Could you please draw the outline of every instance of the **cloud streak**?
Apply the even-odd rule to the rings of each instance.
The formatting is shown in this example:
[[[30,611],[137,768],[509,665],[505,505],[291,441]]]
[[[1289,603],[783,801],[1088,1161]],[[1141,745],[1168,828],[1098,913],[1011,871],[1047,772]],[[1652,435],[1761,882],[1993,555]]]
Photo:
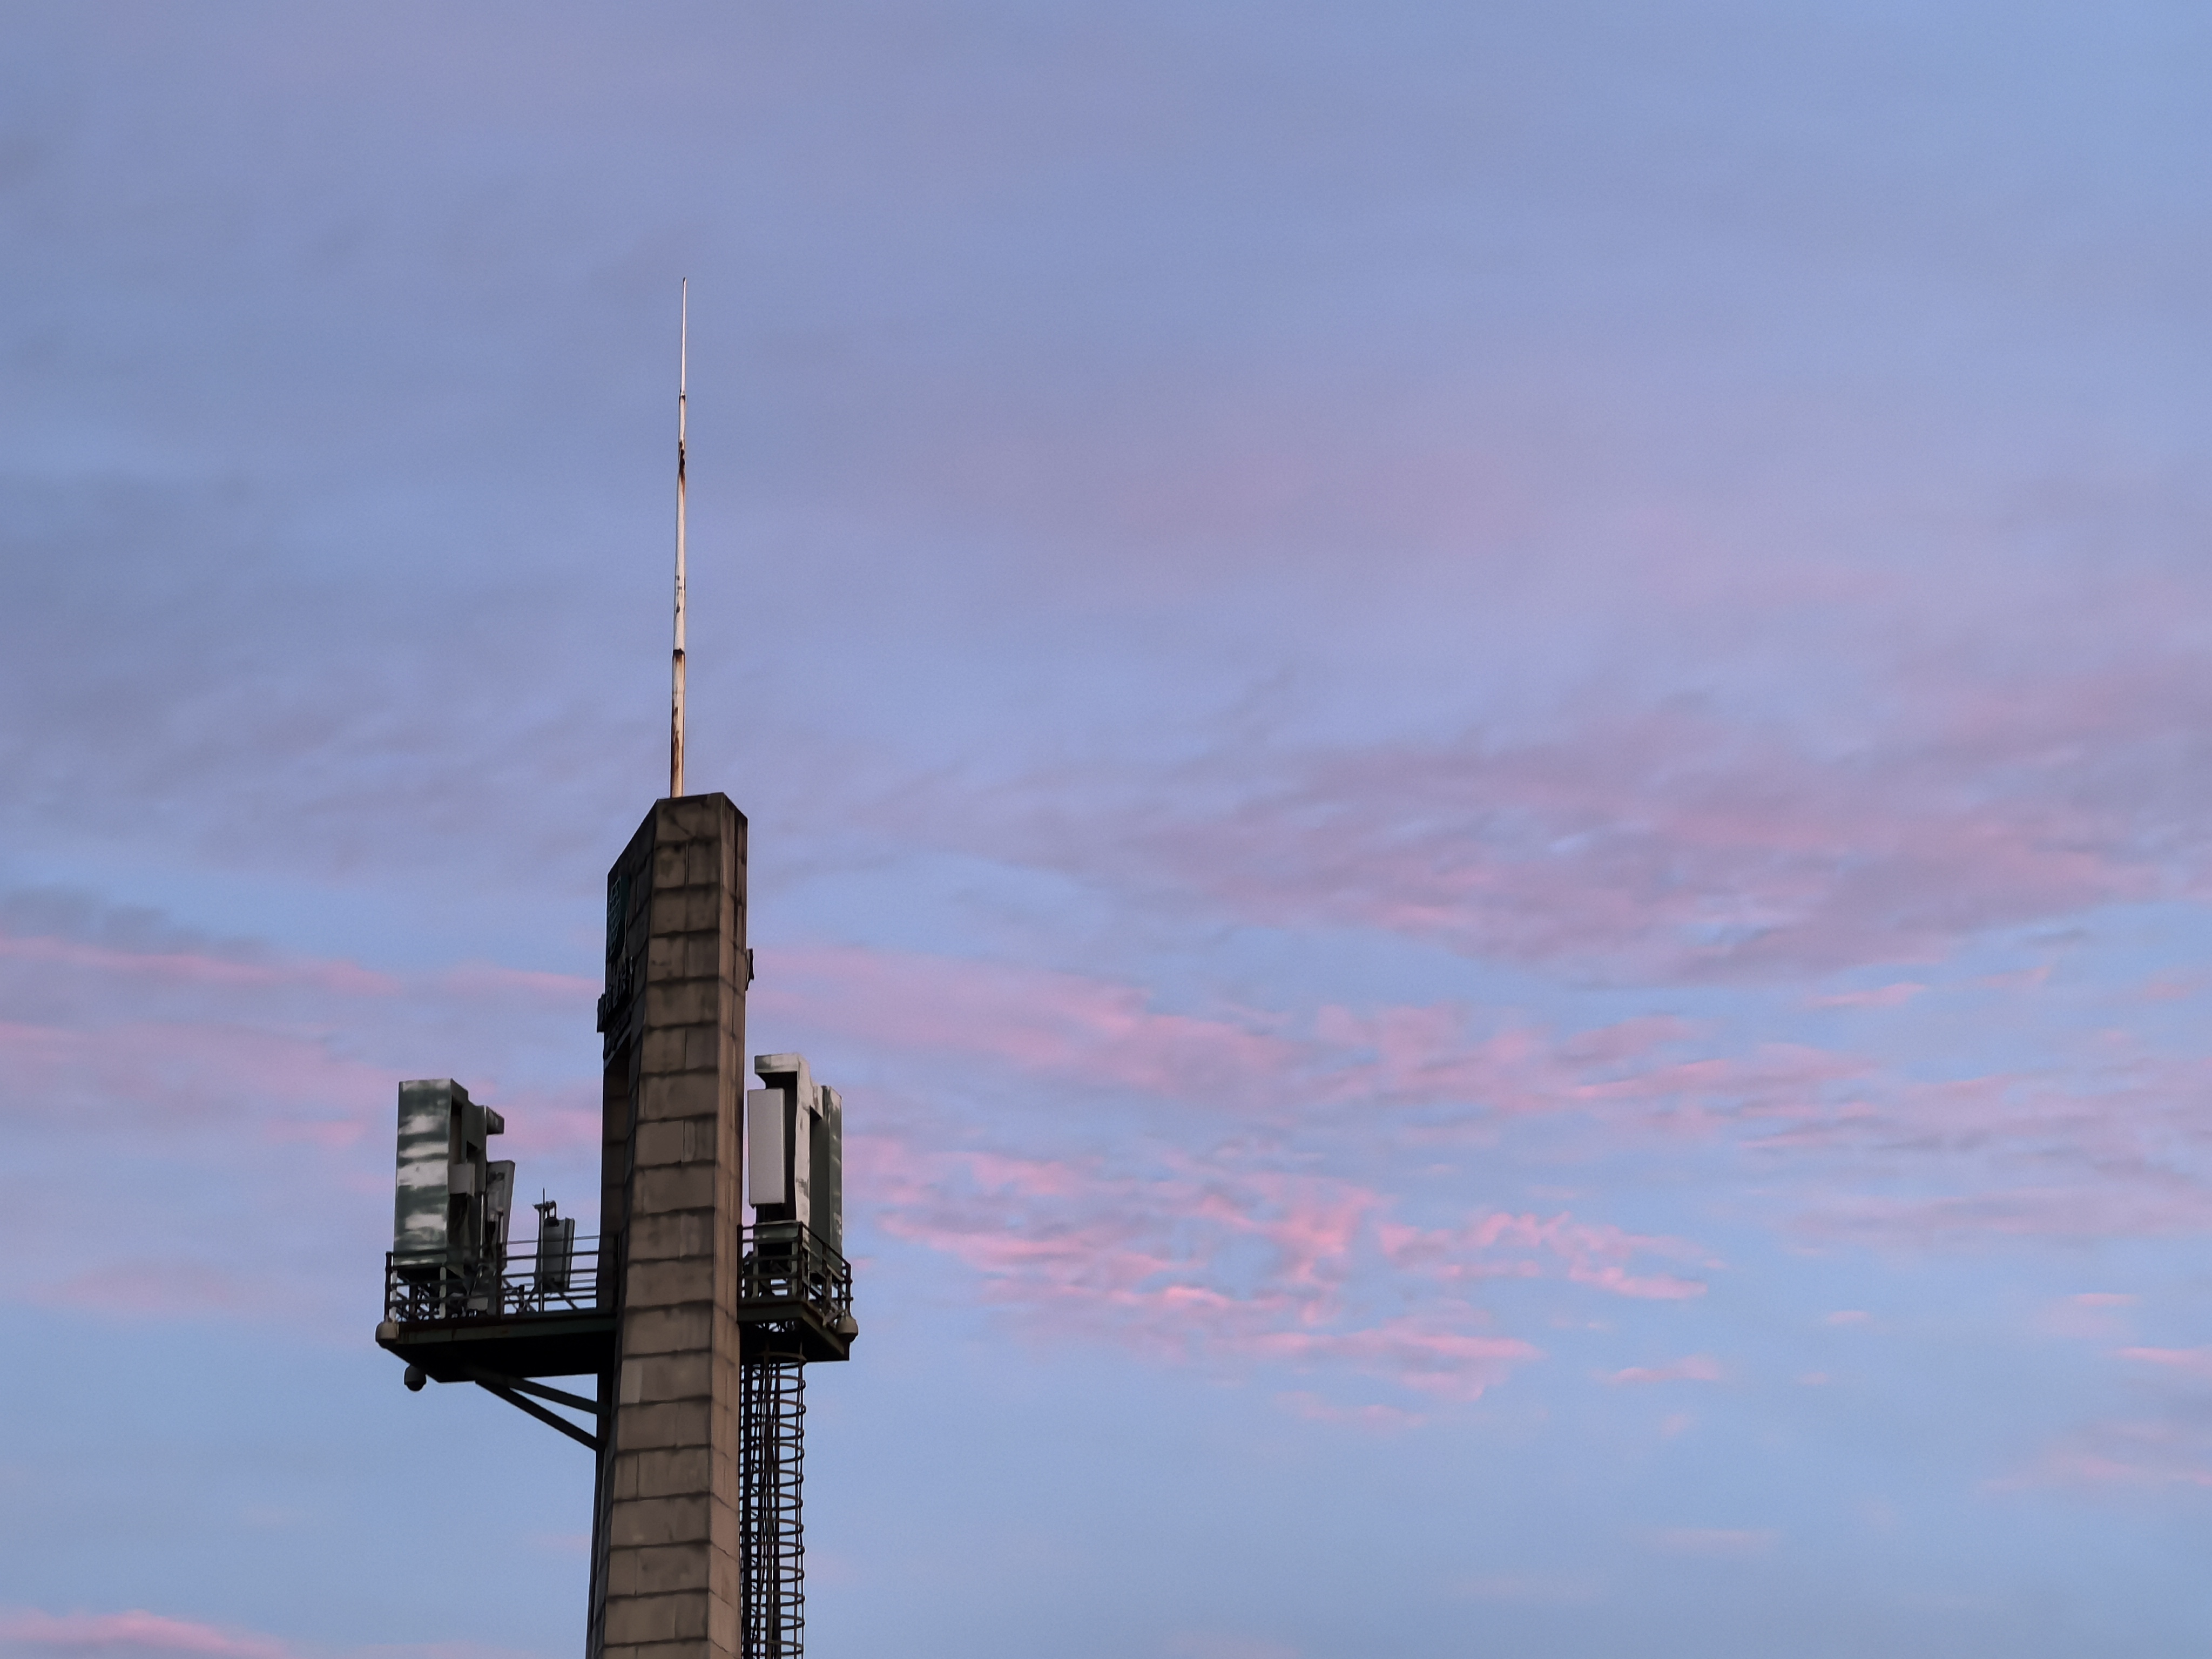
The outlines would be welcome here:
[[[1656,1366],[1627,1368],[1611,1373],[1605,1380],[1614,1385],[1642,1385],[1680,1382],[1720,1382],[1727,1374],[1717,1360],[1708,1355],[1693,1355]]]
[[[296,1650],[274,1638],[249,1632],[180,1620],[140,1610],[111,1613],[52,1614],[34,1608],[0,1609],[0,1649],[25,1655],[87,1655],[100,1659],[130,1655],[194,1656],[198,1659],[297,1659]]]

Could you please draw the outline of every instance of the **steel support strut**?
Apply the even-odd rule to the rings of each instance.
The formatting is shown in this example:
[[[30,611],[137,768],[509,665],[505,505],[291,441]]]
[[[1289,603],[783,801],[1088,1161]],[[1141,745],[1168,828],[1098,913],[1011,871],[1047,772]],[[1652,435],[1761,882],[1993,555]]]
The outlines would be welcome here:
[[[596,1452],[602,1449],[602,1438],[522,1396],[528,1395],[592,1413],[598,1423],[601,1410],[599,1402],[537,1383],[471,1366],[465,1368],[469,1379],[483,1389]]]

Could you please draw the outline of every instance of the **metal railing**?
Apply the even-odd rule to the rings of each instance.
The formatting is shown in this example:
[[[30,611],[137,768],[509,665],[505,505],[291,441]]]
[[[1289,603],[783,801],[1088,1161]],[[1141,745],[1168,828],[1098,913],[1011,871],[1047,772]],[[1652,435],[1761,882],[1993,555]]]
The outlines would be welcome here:
[[[842,1255],[805,1224],[789,1221],[758,1223],[739,1229],[740,1258],[737,1298],[739,1304],[801,1303],[835,1319],[849,1313],[853,1302],[853,1270]]]
[[[457,1259],[451,1252],[386,1253],[386,1318],[400,1322],[508,1317],[521,1315],[589,1310],[599,1305],[599,1240],[592,1237],[576,1239],[568,1249],[505,1253],[496,1259]]]
[[[401,1323],[592,1310],[599,1305],[599,1240],[585,1237],[566,1253],[507,1252],[502,1258],[458,1259],[450,1252],[386,1253],[386,1317]],[[739,1229],[740,1255],[737,1299],[739,1304],[802,1304],[835,1322],[853,1308],[853,1274],[844,1257],[810,1228],[795,1222],[767,1222]]]

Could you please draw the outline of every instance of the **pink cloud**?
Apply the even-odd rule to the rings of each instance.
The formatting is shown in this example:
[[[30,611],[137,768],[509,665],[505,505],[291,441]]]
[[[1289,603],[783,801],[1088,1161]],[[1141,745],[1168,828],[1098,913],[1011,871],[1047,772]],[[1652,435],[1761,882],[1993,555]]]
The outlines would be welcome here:
[[[1850,1054],[1789,1043],[1700,1054],[1711,1035],[1675,1018],[1643,1018],[1579,1031],[1550,1031],[1453,1006],[1170,1011],[1143,987],[989,963],[836,946],[781,951],[756,994],[755,1023],[878,1051],[898,1071],[987,1068],[1050,1094],[1101,1085],[1181,1109],[1164,1142],[1118,1134],[1119,1164],[1071,1152],[1045,1116],[951,1127],[933,1103],[884,1136],[855,1129],[853,1191],[890,1236],[964,1263],[989,1299],[1041,1328],[1079,1329],[1174,1360],[1328,1367],[1442,1397],[1467,1398],[1536,1355],[1471,1300],[1498,1279],[1546,1280],[1650,1303],[1694,1301],[1717,1262],[1696,1246],[1573,1216],[1486,1212],[1445,1227],[1409,1225],[1387,1171],[1410,1152],[1491,1133],[1515,1114],[1579,1121],[1593,1149],[1686,1139],[1735,1145],[1767,1161],[1763,1189],[1812,1237],[1857,1243],[2192,1231],[2212,1224],[2212,1204],[2161,1155],[2208,1068],[2112,1050],[2087,1092],[2081,1073],[1913,1082]],[[169,962],[141,969],[106,945],[0,957],[24,1004],[52,1015],[0,1028],[0,1059],[23,1084],[9,1104],[62,1138],[120,1122],[175,1142],[234,1155],[242,1127],[264,1164],[257,1190],[344,1194],[368,1230],[380,1227],[392,1086],[398,1075],[458,1072],[511,1115],[516,1149],[545,1160],[522,1173],[581,1206],[556,1170],[588,1168],[599,1132],[591,1080],[501,1087],[497,1074],[393,1057],[453,1052],[454,1030],[502,1021],[567,1020],[591,981],[476,964],[414,976],[283,972],[252,984]],[[146,1316],[246,1306],[261,1293],[233,1287],[221,1262],[149,1278],[157,1252],[121,1239],[112,1258],[58,1263],[18,1292]],[[1348,1105],[1358,1108],[1358,1159],[1342,1161]]]
[[[275,1318],[353,1329],[374,1310],[374,1288],[332,1297],[325,1279],[339,1261],[373,1270],[389,1220],[392,1114],[400,1077],[459,1073],[487,1101],[507,1105],[526,1183],[548,1186],[588,1214],[599,1131],[595,1088],[588,1079],[564,1091],[501,1088],[497,1070],[482,1064],[487,1031],[528,1031],[538,1005],[580,984],[477,969],[396,976],[335,961],[235,960],[196,951],[125,949],[103,942],[0,934],[0,996],[14,1018],[0,1026],[0,1065],[11,1081],[0,1097],[20,1179],[36,1193],[46,1174],[98,1162],[121,1196],[98,1237],[63,1250],[37,1202],[15,1201],[0,1217],[0,1294],[124,1319]],[[210,1249],[179,1254],[178,1237],[203,1237]],[[198,1218],[210,1210],[225,1217],[212,1233]]]
[[[1698,1033],[1677,1020],[1630,1021],[1583,1033],[1470,1030],[1468,1012],[1444,1005],[1361,1012],[1323,1006],[1304,1031],[1289,1014],[1158,1015],[1136,989],[1054,975],[1035,1000],[1024,977],[988,966],[894,957],[855,976],[876,995],[906,1003],[902,988],[939,983],[923,1037],[932,1050],[1000,1065],[1055,1085],[1109,1072],[1133,1089],[1168,1091],[1205,1121],[1268,1123],[1267,1139],[1225,1146],[1201,1168],[1161,1147],[1152,1178],[1077,1159],[1015,1156],[982,1141],[933,1165],[954,1180],[890,1196],[883,1214],[894,1234],[960,1259],[987,1278],[987,1294],[1177,1354],[1291,1352],[1280,1331],[1334,1331],[1347,1287],[1426,1283],[1457,1298],[1498,1280],[1554,1279],[1632,1298],[1686,1302],[1705,1293],[1711,1258],[1693,1246],[1564,1216],[1487,1213],[1443,1229],[1401,1223],[1387,1185],[1343,1182],[1327,1203],[1318,1185],[1270,1189],[1271,1169],[1295,1145],[1310,1154],[1334,1143],[1336,1102],[1361,1101],[1364,1147],[1381,1157],[1493,1129],[1498,1115],[1524,1111],[1579,1116],[1607,1150],[1650,1136],[1729,1140],[1765,1160],[1777,1217],[1817,1240],[1939,1248],[1972,1239],[2075,1237],[2200,1231],[2212,1223],[2212,1196],[2179,1177],[2159,1146],[2182,1133],[2202,1066],[2111,1051],[2109,1074],[1986,1075],[1928,1084],[1885,1073],[1857,1056],[1788,1044],[1698,1059],[1680,1054]],[[1164,1042],[1205,1056],[1191,1066],[1093,1064],[1091,1033],[1143,1032],[1163,1019]],[[821,959],[822,988],[792,994],[786,1015],[802,1024],[859,952]],[[1034,1215],[953,1200],[961,1189],[1004,1188]],[[1439,1101],[1480,1103],[1482,1118],[1392,1114]],[[873,1005],[853,998],[835,1014],[852,1037],[868,1033]],[[1227,1273],[1248,1246],[1271,1250],[1264,1273]],[[1353,1347],[1310,1341],[1303,1352],[1349,1364]]]
[[[294,1650],[276,1638],[171,1618],[140,1610],[103,1614],[81,1613],[57,1615],[30,1608],[0,1610],[0,1644],[32,1653],[125,1656],[136,1653],[199,1656],[203,1659],[294,1659]]]
[[[1419,1426],[1428,1420],[1424,1415],[1376,1403],[1352,1407],[1340,1406],[1308,1391],[1289,1391],[1275,1395],[1276,1403],[1302,1420],[1346,1425],[1386,1433]]]
[[[1717,1382],[1723,1380],[1725,1374],[1718,1361],[1708,1355],[1692,1355],[1670,1363],[1653,1367],[1631,1367],[1611,1373],[1605,1380],[1615,1385],[1638,1385],[1683,1381]]]
[[[1310,1053],[1308,1045],[1235,1022],[1158,1012],[1143,989],[1029,968],[835,946],[814,946],[779,951],[773,977],[759,983],[753,1001],[767,1016],[802,1018],[812,1027],[916,1052],[981,1054],[1027,1071],[1091,1078],[1175,1098],[1222,1092],[1242,1101],[1301,1068]]]
[[[210,1313],[234,1315],[274,1309],[292,1299],[276,1294],[269,1277],[246,1278],[213,1264],[176,1259],[112,1261],[33,1291],[33,1299],[47,1304],[131,1316],[174,1317]]]
[[[2148,1054],[2117,1033],[2106,1033],[2078,1059],[2045,1069],[1931,1081],[1875,1073],[1833,1093],[1807,1092],[1773,1130],[1745,1123],[1745,1148],[1772,1158],[1777,1176],[1800,1171],[1803,1194],[1795,1224],[1803,1235],[1822,1242],[1936,1249],[1972,1241],[2190,1237],[2212,1230],[2212,1183],[2182,1152],[2197,1140],[2197,1103],[2212,1080],[2212,1067],[2202,1057]]]
[[[2199,1489],[2212,1487],[2212,1468],[2177,1466],[2154,1456],[2120,1456],[2077,1449],[2051,1451],[2026,1474],[1990,1482],[1991,1490],[2011,1491],[2041,1486],[2153,1489],[2179,1486]]]
[[[1505,1573],[1482,1575],[1457,1581],[1447,1587],[1449,1595],[1479,1601],[1546,1605],[1573,1605],[1597,1600],[1605,1594],[1602,1583],[1593,1577],[1569,1574]]]
[[[241,1024],[120,1020],[94,1029],[0,1027],[0,1064],[9,1066],[18,1086],[9,1091],[7,1115],[21,1125],[65,1127],[71,1114],[112,1122],[120,1119],[151,1133],[202,1133],[213,1123],[225,1122],[234,1133],[290,1115],[326,1121],[349,1121],[368,1109],[368,1099],[395,1088],[397,1079],[336,1053],[332,1045],[314,1038]]]
[[[1739,1559],[1756,1558],[1773,1553],[1781,1535],[1776,1530],[1694,1528],[1672,1528],[1655,1530],[1647,1535],[1652,1547],[1665,1553],[1717,1559]]]
[[[1711,1135],[1731,1117],[1825,1124],[1824,1100],[1873,1070],[1864,1060],[1799,1045],[1767,1044],[1745,1054],[1684,1057],[1698,1032],[1678,1018],[1642,1018],[1579,1031],[1552,1032],[1522,1025],[1477,1032],[1475,1010],[1449,1004],[1364,1010],[1323,1005],[1309,1017],[1245,1008],[1204,1014],[1162,1012],[1141,987],[954,958],[836,947],[787,949],[754,995],[757,1018],[908,1055],[946,1055],[1085,1090],[1107,1085],[1214,1112],[1261,1113],[1278,1120],[1356,1104],[1365,1109],[1449,1103],[1497,1115],[1582,1114],[1670,1135]]]
[[[61,1615],[21,1607],[0,1608],[0,1653],[47,1659],[81,1656],[87,1659],[136,1659],[139,1656],[198,1659],[302,1659],[302,1650],[293,1644],[260,1632],[182,1620],[138,1610],[112,1613],[71,1613]],[[471,1641],[364,1645],[333,1650],[318,1644],[315,1654],[339,1653],[346,1659],[531,1659],[520,1650]]]
[[[184,952],[143,952],[0,933],[0,990],[16,1018],[0,1026],[0,1058],[16,1084],[0,1101],[0,1115],[58,1133],[80,1123],[128,1121],[137,1133],[198,1135],[218,1121],[232,1133],[350,1146],[368,1128],[386,1129],[400,1077],[468,1073],[468,1049],[483,1050],[480,1031],[514,1024],[499,1002],[571,994],[586,982],[475,966],[412,976],[387,975],[333,959],[239,963]],[[479,1066],[469,1079],[482,1098],[498,1100],[499,1081]],[[452,1024],[471,1034],[456,1042],[444,1029]]]
[[[1472,954],[1661,979],[1832,970],[1868,963],[1938,961],[1972,933],[2175,890],[2176,872],[2135,802],[2109,789],[2058,787],[2048,762],[2054,729],[2069,729],[2083,758],[2058,771],[2081,774],[2100,736],[2173,728],[2173,717],[2132,686],[2087,716],[2039,699],[2033,709],[1923,710],[1911,725],[1840,754],[1680,708],[1538,738],[1479,732],[1456,740],[1262,756],[1233,771],[1209,755],[1204,775],[1162,780],[1157,792],[1096,803],[1082,817],[1036,805],[1017,788],[998,799],[940,801],[933,814],[951,840],[1268,926],[1366,927],[1431,941]]]
[[[1639,1018],[1581,1032],[1474,1029],[1471,1012],[1455,1006],[1166,1012],[1141,987],[908,954],[818,946],[780,952],[756,1007],[756,1018],[883,1048],[899,1062],[983,1064],[1060,1088],[1098,1083],[1184,1105],[1197,1122],[1269,1126],[1200,1157],[1175,1145],[1147,1145],[1115,1169],[1096,1158],[1017,1150],[994,1131],[933,1140],[855,1134],[854,1193],[867,1196],[885,1233],[964,1263],[989,1299],[1036,1328],[1079,1330],[1180,1362],[1283,1364],[1370,1376],[1435,1398],[1469,1399],[1537,1354],[1467,1299],[1498,1279],[1549,1280],[1644,1301],[1688,1301],[1705,1294],[1711,1259],[1697,1247],[1570,1216],[1487,1212],[1443,1229],[1406,1225],[1387,1183],[1317,1177],[1296,1166],[1337,1132],[1341,1104],[1359,1103],[1366,1146],[1380,1161],[1474,1121],[1392,1116],[1443,1101],[1499,1114],[1576,1114],[1614,1147],[1628,1135],[1723,1137],[1823,1176],[1808,1226],[1866,1237],[2006,1229],[2041,1235],[2063,1207],[2084,1225],[2078,1194],[1987,1186],[2009,1147],[2094,1149],[2105,1191],[2087,1225],[2159,1215],[2113,1185],[2116,1152],[2166,1097],[2167,1079],[2130,1075],[2119,1113],[2007,1078],[1913,1086],[1845,1054],[1778,1044],[1731,1055],[1684,1053],[1700,1034],[1676,1018]],[[289,975],[290,1011],[266,1026],[238,1020],[242,999],[265,1004],[279,989],[185,971],[126,970],[102,958],[61,951],[15,966],[87,988],[79,1006],[130,1015],[131,999],[101,1003],[89,988],[143,985],[168,1018],[0,1029],[0,1049],[47,1122],[89,1124],[126,1103],[161,1133],[197,1138],[215,1123],[250,1123],[268,1155],[321,1158],[378,1226],[392,1085],[406,1067],[351,1055],[291,1014],[388,1031],[421,1010],[518,1018],[583,1000],[589,981],[473,965],[402,981],[331,973]],[[221,1263],[170,1264],[125,1240],[108,1260],[71,1262],[22,1292],[125,1316],[231,1315],[270,1298]],[[587,1164],[599,1133],[590,1083],[504,1091],[478,1088],[512,1110],[518,1150]],[[1895,1194],[1837,1176],[1904,1147],[1984,1182],[1954,1197]]]
[[[2160,1003],[2187,1000],[2201,992],[2209,981],[2203,974],[2170,974],[2153,976],[2136,988],[2133,994],[2136,1000],[2146,1003]]]
[[[1928,988],[1923,982],[1899,981],[1879,988],[1816,996],[1808,999],[1807,1006],[1814,1008],[1859,1008],[1898,1006],[1906,1003]]]
[[[1538,1251],[1563,1263],[1569,1280],[1638,1299],[1684,1300],[1705,1294],[1705,1283],[1666,1273],[1632,1274],[1628,1267],[1638,1255],[1650,1254],[1710,1263],[1698,1249],[1680,1240],[1632,1235],[1612,1225],[1582,1224],[1564,1213],[1548,1218],[1495,1212],[1474,1219],[1457,1230],[1425,1231],[1385,1224],[1376,1229],[1383,1249],[1395,1265],[1451,1283],[1498,1277],[1535,1278],[1544,1274],[1542,1264],[1526,1255],[1494,1258],[1495,1250]]]
[[[580,1003],[587,1011],[605,989],[604,980],[571,975],[517,969],[489,963],[477,962],[459,964],[436,976],[441,984],[467,997],[509,993],[548,1000],[568,1006]]]
[[[2212,1381],[2212,1346],[2178,1349],[2142,1346],[2120,1349],[2120,1357],[2159,1367],[2196,1380]]]
[[[2127,1334],[2128,1322],[2124,1311],[2138,1299],[2131,1296],[2107,1293],[2082,1293],[2061,1298],[2040,1310],[2033,1322],[2034,1328],[2044,1334],[2069,1339],[2097,1341],[2118,1340]]]
[[[2151,1419],[2095,1422],[2081,1426],[2051,1444],[2025,1469],[1988,1483],[1993,1491],[2022,1491],[2050,1487],[2148,1492],[2178,1488],[2194,1490],[2212,1489],[2212,1438],[2193,1411]],[[2193,1365],[2185,1361],[2180,1369],[2193,1373]]]
[[[1982,988],[2032,993],[2042,990],[2054,971],[2054,964],[2044,963],[2033,969],[1983,977],[1974,982]]]
[[[1176,1659],[1301,1659],[1298,1649],[1277,1641],[1241,1634],[1186,1632],[1170,1637],[1166,1650]]]
[[[399,991],[399,980],[343,961],[288,959],[279,962],[245,962],[187,951],[137,951],[114,949],[60,938],[14,936],[0,932],[0,962],[21,964],[41,972],[69,971],[230,992],[276,988],[314,990],[349,997],[389,996]]]
[[[1268,1355],[1304,1362],[1322,1360],[1348,1364],[1352,1369],[1446,1399],[1471,1402],[1517,1365],[1542,1358],[1541,1351],[1517,1338],[1483,1336],[1443,1327],[1441,1310],[1438,1319],[1404,1317],[1350,1331],[1277,1330],[1250,1338],[1250,1346]]]
[[[2131,1168],[2150,1182],[2161,1164],[2150,1149],[2195,1083],[2173,1065],[2162,1078],[2129,1060],[2100,1095],[2081,1093],[2082,1076],[1988,1076],[1927,1084],[1885,1074],[1863,1058],[1808,1047],[1771,1044],[1745,1054],[1682,1057],[1695,1033],[1676,1020],[1644,1020],[1567,1035],[1518,1027],[1486,1034],[1469,1031],[1469,1012],[1448,1006],[1369,1011],[1322,1007],[1304,1031],[1291,1015],[1243,1012],[1233,1018],[1159,1013],[1139,988],[934,958],[845,951],[788,953],[800,969],[764,1010],[785,1023],[903,1049],[905,1042],[1078,1088],[1103,1081],[1209,1112],[1237,1111],[1307,1122],[1339,1102],[1373,1108],[1461,1103],[1486,1114],[1580,1114],[1613,1139],[1627,1134],[1736,1138],[1749,1148],[1823,1174],[1801,1218],[1808,1231],[1838,1238],[2085,1236],[2197,1230],[2212,1218],[2212,1206],[2187,1187],[2130,1190]],[[1588,1283],[1661,1299],[1697,1294],[1695,1275],[1636,1272],[1619,1261],[1589,1261],[1581,1270]],[[1961,1185],[1954,1193],[1885,1192],[1887,1178],[1906,1164],[1949,1172]],[[2083,1167],[2079,1189],[2031,1186],[2008,1176]],[[1452,1136],[1451,1119],[1394,1129],[1403,1145]]]
[[[2086,1180],[2063,1186],[2008,1186],[1981,1171],[1960,1171],[1986,1190],[1917,1197],[1863,1194],[1816,1197],[1809,1200],[1796,1222],[1802,1233],[1825,1242],[1933,1250],[1972,1241],[2078,1241],[2119,1237],[2193,1237],[2212,1229],[2212,1196],[2188,1191],[2156,1194],[2150,1202],[2122,1179],[2104,1183]]]
[[[1308,1017],[1246,1008],[1204,1013],[1164,1012],[1144,988],[982,962],[845,947],[793,947],[779,953],[775,975],[755,988],[756,1020],[913,1056],[945,1055],[1086,1091],[1109,1086],[1216,1113],[1260,1113],[1279,1120],[1345,1106],[1463,1105],[1492,1114],[1639,1115],[1644,1125],[1671,1135],[1711,1133],[1723,1114],[1805,1114],[1812,1098],[1867,1072],[1867,1062],[1812,1048],[1770,1044],[1747,1055],[1686,1060],[1678,1054],[1697,1034],[1681,1020],[1650,1017],[1566,1034],[1516,1025],[1483,1034],[1472,1030],[1476,1011],[1450,1004],[1358,1010],[1324,1005]]]
[[[981,1277],[984,1297],[1015,1314],[1018,1329],[1034,1334],[1048,1330],[1124,1343],[1157,1358],[1218,1367],[1267,1364],[1349,1371],[1444,1400],[1469,1401],[1540,1352],[1531,1343],[1486,1329],[1484,1314],[1455,1297],[1421,1294],[1416,1313],[1358,1311],[1346,1292],[1390,1260],[1376,1238],[1382,1195],[1355,1182],[1260,1168],[1201,1166],[1166,1150],[1152,1175],[1112,1172],[1098,1161],[1047,1160],[964,1152],[923,1153],[883,1138],[855,1136],[848,1145],[856,1190],[864,1183],[878,1194],[877,1224],[893,1236],[953,1258]]]

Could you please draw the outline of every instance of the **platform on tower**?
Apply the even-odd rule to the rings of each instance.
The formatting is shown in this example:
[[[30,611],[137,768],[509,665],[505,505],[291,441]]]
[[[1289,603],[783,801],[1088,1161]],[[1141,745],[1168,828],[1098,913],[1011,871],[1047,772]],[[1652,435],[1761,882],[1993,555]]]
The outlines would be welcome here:
[[[495,1261],[458,1261],[443,1252],[387,1253],[384,1320],[375,1332],[379,1345],[442,1383],[466,1381],[477,1372],[520,1378],[595,1375],[607,1369],[613,1352],[617,1312],[600,1302],[598,1240],[586,1237],[557,1252],[511,1254]]]

